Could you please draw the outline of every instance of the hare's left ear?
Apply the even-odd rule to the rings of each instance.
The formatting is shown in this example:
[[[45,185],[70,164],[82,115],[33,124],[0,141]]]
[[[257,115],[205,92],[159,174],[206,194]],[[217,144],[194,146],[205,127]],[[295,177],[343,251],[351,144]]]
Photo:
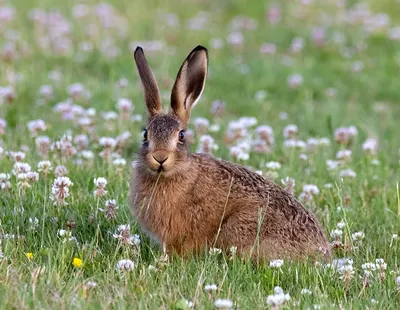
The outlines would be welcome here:
[[[179,117],[184,124],[187,125],[189,121],[191,108],[195,106],[199,99],[204,89],[208,68],[208,56],[207,49],[200,45],[193,49],[183,63],[177,75],[176,80],[171,93],[171,103],[172,113]]]

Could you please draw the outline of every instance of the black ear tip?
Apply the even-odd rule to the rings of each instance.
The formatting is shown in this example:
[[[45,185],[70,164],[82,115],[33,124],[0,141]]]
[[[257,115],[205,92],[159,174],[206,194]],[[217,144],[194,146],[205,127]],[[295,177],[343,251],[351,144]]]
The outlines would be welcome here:
[[[201,51],[205,51],[206,53],[208,52],[206,48],[204,46],[200,45],[196,46],[192,51],[193,52]]]
[[[137,52],[142,52],[143,54],[143,48],[139,46],[137,46],[134,53],[135,54],[139,53]]]

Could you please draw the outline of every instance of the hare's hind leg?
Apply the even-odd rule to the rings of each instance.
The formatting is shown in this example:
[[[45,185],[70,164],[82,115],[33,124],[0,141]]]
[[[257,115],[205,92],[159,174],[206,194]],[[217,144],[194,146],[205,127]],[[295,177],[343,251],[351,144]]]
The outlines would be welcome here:
[[[237,247],[237,254],[242,257],[246,257],[259,260],[268,260],[288,258],[295,258],[303,256],[306,251],[305,247],[301,244],[294,244],[282,230],[282,228],[276,220],[271,220],[271,217],[260,217],[258,210],[251,209],[249,210],[242,210],[232,215],[223,222],[220,228],[216,241],[216,246],[227,249],[233,246]]]

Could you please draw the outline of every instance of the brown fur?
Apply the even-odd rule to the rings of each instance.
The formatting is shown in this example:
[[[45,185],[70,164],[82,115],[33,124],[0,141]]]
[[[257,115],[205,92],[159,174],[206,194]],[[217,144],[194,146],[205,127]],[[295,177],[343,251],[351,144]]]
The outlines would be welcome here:
[[[226,251],[232,246],[236,246],[238,255],[264,259],[276,259],[281,258],[304,259],[321,255],[325,259],[330,259],[331,251],[329,243],[314,215],[305,209],[295,198],[273,182],[241,166],[203,154],[189,154],[185,140],[179,138],[180,131],[186,129],[190,114],[190,109],[198,100],[203,90],[207,71],[207,51],[202,47],[197,47],[189,55],[181,67],[174,86],[171,106],[172,111],[165,113],[161,109],[161,105],[146,101],[148,109],[147,141],[143,142],[131,184],[131,200],[134,214],[143,230],[168,251],[173,251],[182,256],[189,253],[198,253],[211,247],[218,247]],[[146,94],[147,90],[159,90],[155,85],[144,85],[145,98],[159,98],[159,94]],[[137,63],[139,72],[144,72],[139,66],[147,66],[142,49],[135,51],[141,54]],[[143,83],[153,83],[151,78],[141,77]],[[160,164],[160,156],[167,159]]]

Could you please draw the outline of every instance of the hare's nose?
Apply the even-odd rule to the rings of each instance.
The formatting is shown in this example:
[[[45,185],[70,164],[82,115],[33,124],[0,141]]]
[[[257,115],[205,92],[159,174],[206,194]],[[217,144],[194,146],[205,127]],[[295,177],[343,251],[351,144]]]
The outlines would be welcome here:
[[[161,150],[154,152],[152,155],[155,160],[161,165],[168,159],[168,152],[167,152],[163,150]]]

